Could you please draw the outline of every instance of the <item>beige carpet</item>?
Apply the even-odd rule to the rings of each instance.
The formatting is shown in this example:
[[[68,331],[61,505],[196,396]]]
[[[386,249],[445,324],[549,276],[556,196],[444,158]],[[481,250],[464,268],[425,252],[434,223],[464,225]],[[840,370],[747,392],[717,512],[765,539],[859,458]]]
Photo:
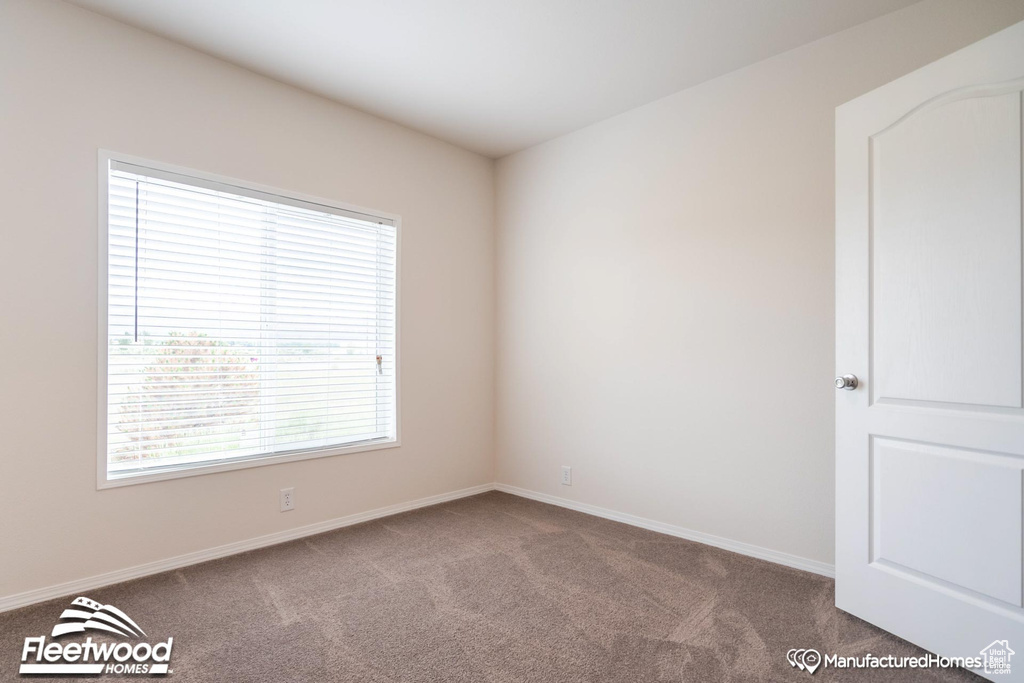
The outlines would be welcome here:
[[[174,636],[171,679],[178,681],[555,682],[594,681],[696,681],[981,680],[964,671],[878,671],[819,669],[813,677],[788,665],[786,651],[797,646],[844,654],[920,654],[916,648],[833,608],[833,581],[732,553],[500,493],[493,492],[352,527],[306,539],[85,593],[88,597],[124,609],[154,640]],[[24,636],[47,634],[70,599],[62,599],[0,615],[0,681],[18,680],[17,667]]]

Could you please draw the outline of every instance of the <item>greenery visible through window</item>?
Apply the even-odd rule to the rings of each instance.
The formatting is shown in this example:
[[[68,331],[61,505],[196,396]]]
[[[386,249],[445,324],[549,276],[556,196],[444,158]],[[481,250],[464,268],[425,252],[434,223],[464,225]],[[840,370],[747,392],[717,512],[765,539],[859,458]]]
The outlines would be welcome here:
[[[226,451],[242,448],[247,434],[255,433],[259,424],[260,389],[259,358],[251,355],[257,349],[208,338],[206,334],[171,332],[168,339],[153,346],[142,347],[153,357],[152,365],[144,366],[139,384],[130,388],[120,407],[119,429],[131,442],[110,455],[110,462],[160,457],[168,447],[174,456],[200,454],[225,431],[238,436],[234,441],[220,442],[218,449]],[[136,348],[127,334],[117,341],[116,353],[130,356]]]

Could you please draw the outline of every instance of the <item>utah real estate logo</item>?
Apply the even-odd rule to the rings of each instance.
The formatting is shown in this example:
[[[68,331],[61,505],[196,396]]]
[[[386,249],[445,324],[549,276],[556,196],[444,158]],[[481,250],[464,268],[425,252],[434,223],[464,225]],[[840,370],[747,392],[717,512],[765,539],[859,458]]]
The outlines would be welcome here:
[[[1007,640],[996,640],[989,645],[980,652],[984,660],[984,672],[991,675],[1002,674],[1009,674],[1011,670],[1011,659],[1015,652],[1011,649]]]
[[[171,673],[169,669],[173,638],[154,644],[145,641],[135,642],[147,635],[126,613],[111,605],[105,605],[85,597],[78,597],[62,612],[50,635],[52,640],[69,634],[93,632],[123,637],[128,640],[95,642],[89,635],[84,642],[47,640],[46,636],[26,637],[22,653],[19,673],[26,675],[80,675],[125,674],[160,675]]]

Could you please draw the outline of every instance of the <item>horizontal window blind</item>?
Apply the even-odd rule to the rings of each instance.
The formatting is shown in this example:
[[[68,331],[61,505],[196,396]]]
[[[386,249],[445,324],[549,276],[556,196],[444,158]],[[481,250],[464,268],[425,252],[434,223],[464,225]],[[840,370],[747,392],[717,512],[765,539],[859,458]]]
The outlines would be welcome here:
[[[254,190],[112,161],[108,179],[108,245],[107,450],[108,478],[155,471],[394,439],[396,434],[396,229],[392,221]]]

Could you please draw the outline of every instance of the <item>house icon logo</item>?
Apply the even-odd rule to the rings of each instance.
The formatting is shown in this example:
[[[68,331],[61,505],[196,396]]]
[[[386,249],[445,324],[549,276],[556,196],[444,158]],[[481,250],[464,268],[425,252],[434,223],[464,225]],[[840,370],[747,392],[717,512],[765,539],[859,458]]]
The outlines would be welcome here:
[[[984,660],[984,673],[989,674],[1009,674],[1011,670],[1011,658],[1015,653],[1010,647],[1007,640],[996,640],[986,647],[980,653]]]

